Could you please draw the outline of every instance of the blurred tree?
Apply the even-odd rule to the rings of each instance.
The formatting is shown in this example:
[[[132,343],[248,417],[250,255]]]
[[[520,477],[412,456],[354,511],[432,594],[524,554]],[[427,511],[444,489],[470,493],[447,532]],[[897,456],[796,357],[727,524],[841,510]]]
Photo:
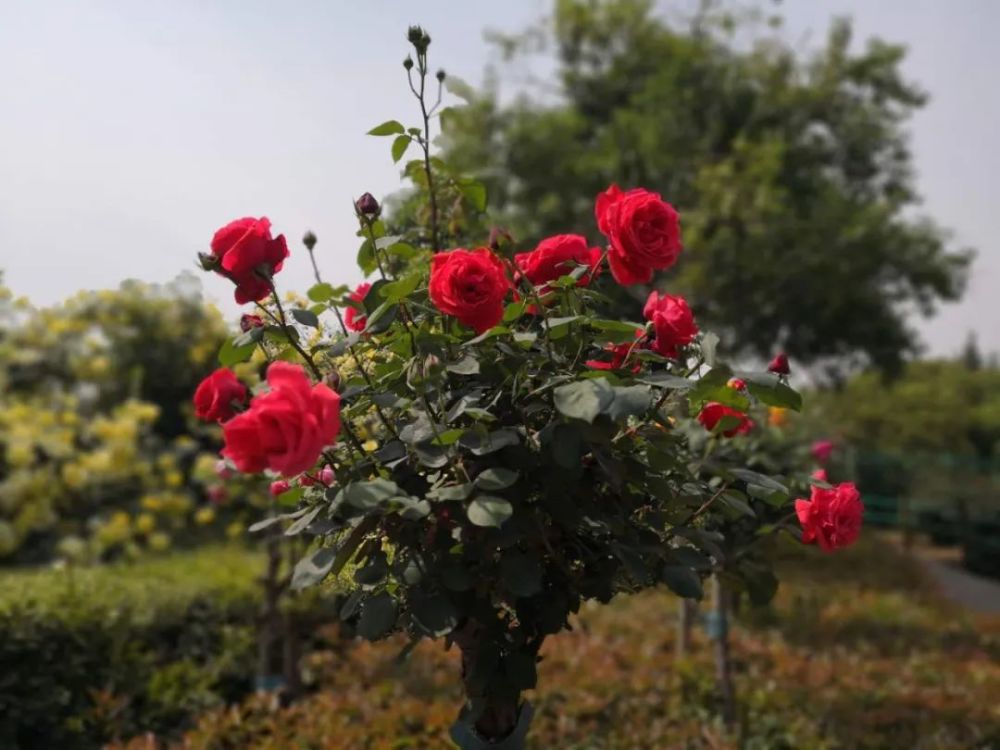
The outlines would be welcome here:
[[[904,124],[927,98],[900,74],[904,48],[875,39],[856,51],[849,21],[835,22],[820,50],[800,55],[774,31],[781,21],[758,12],[732,12],[714,2],[703,2],[693,18],[676,21],[656,12],[650,0],[556,0],[550,24],[513,37],[493,36],[510,59],[551,44],[557,64],[557,92],[501,103],[494,78],[480,93],[449,77],[450,88],[469,104],[442,112],[445,160],[488,185],[492,218],[511,229],[523,247],[568,227],[593,226],[593,198],[611,182],[657,190],[681,210],[687,251],[667,286],[687,294],[703,324],[721,330],[730,352],[766,358],[778,348],[832,376],[853,365],[870,364],[894,373],[919,344],[906,319],[909,310],[931,315],[936,302],[960,297],[972,251],[951,249],[941,228],[912,212],[917,200]],[[447,243],[483,242],[488,227],[473,213],[461,211],[447,222]],[[393,206],[396,226],[420,221],[414,198],[401,196]]]
[[[966,369],[973,371],[981,369],[983,365],[983,358],[978,346],[977,338],[974,332],[969,332],[961,357],[963,363]]]

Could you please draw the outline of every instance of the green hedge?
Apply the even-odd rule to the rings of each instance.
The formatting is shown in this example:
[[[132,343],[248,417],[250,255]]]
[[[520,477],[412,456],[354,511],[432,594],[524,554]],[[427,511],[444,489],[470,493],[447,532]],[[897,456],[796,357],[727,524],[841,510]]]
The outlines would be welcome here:
[[[148,730],[174,735],[195,714],[208,707],[239,699],[252,690],[255,661],[254,619],[259,603],[258,577],[264,568],[261,554],[232,546],[201,550],[133,564],[81,570],[54,570],[0,573],[0,748],[93,748],[114,737],[124,737]]]

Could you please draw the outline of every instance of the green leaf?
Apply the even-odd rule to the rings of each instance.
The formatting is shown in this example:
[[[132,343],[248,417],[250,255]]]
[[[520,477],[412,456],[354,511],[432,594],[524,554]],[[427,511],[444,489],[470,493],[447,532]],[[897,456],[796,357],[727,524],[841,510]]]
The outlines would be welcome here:
[[[345,501],[351,505],[362,510],[370,510],[379,506],[402,493],[396,483],[382,478],[361,482],[351,482],[344,490]]]
[[[469,104],[473,103],[476,98],[475,89],[459,77],[449,73],[445,80],[445,87],[448,92],[462,99]]]
[[[781,381],[777,376],[770,373],[742,373],[738,375],[747,383],[747,388],[752,395],[766,405],[776,407],[787,408],[800,412],[803,404],[801,395],[789,386]]]
[[[368,558],[365,564],[357,569],[354,574],[354,579],[356,583],[363,585],[374,585],[384,580],[388,572],[388,564],[386,555],[382,550],[378,550]]]
[[[788,487],[769,476],[747,469],[739,468],[729,469],[729,473],[747,483],[758,485],[772,492],[781,492],[787,495],[789,491]]]
[[[513,485],[517,480],[519,476],[519,472],[501,467],[493,467],[485,470],[478,475],[475,479],[475,485],[483,490],[490,491],[497,491],[505,489]]]
[[[622,421],[631,416],[640,416],[647,412],[651,404],[651,393],[648,386],[640,385],[622,387],[616,386],[612,388],[614,396],[612,403],[606,408],[605,413],[615,421]]]
[[[435,437],[432,443],[436,445],[443,446],[451,445],[460,439],[465,434],[466,430],[462,428],[455,428],[453,429],[445,430]]]
[[[527,301],[509,303],[505,308],[502,320],[505,323],[513,322],[523,316],[529,304]]]
[[[457,180],[456,185],[461,193],[473,206],[479,212],[485,211],[487,206],[487,188],[481,183],[474,180]]]
[[[307,295],[311,301],[320,303],[327,301],[336,295],[336,291],[333,286],[325,282],[321,282],[314,285],[308,290]]]
[[[297,308],[293,308],[290,312],[297,322],[303,325],[315,328],[319,328],[319,321],[317,315],[309,310]]]
[[[696,382],[667,372],[657,372],[646,375],[643,375],[636,378],[637,381],[658,387],[667,389],[690,390],[696,386]]]
[[[471,354],[467,354],[462,359],[457,362],[447,365],[446,369],[450,372],[461,375],[473,375],[480,372],[480,368],[479,361]]]
[[[715,367],[717,363],[716,360],[716,352],[720,339],[714,332],[708,332],[703,335],[701,342],[701,349],[706,363],[711,367]]]
[[[318,515],[322,509],[322,506],[317,505],[299,518],[285,530],[285,536],[294,536],[299,534],[307,528]]]
[[[482,495],[473,499],[467,509],[467,516],[470,522],[481,527],[499,527],[513,514],[513,508],[510,502],[502,497]]]
[[[473,338],[462,343],[463,347],[471,346],[491,338],[510,332],[510,330],[507,326],[498,325]]]
[[[726,506],[741,514],[752,518],[756,517],[756,514],[744,498],[741,493],[729,491],[722,494],[719,499]]]
[[[252,341],[239,345],[235,344],[233,339],[226,339],[219,351],[218,356],[219,363],[224,367],[229,367],[249,360],[258,344]]]
[[[356,261],[358,266],[366,277],[373,273],[378,266],[371,241],[367,239],[362,242],[357,254]]]
[[[402,158],[411,142],[411,139],[409,135],[399,135],[394,140],[391,147],[391,151],[393,162],[396,163]]]
[[[373,641],[383,637],[391,632],[394,628],[397,616],[397,606],[394,600],[388,593],[382,592],[368,599],[362,604],[361,613],[357,627],[357,634],[368,640]]]
[[[688,567],[669,563],[663,566],[661,573],[661,579],[671,591],[684,598],[696,599],[700,600],[703,596],[702,584],[698,575]]]
[[[420,282],[422,277],[420,273],[412,273],[404,277],[383,286],[379,289],[379,294],[385,299],[390,302],[397,303],[405,299],[416,289]]]
[[[496,452],[506,447],[520,444],[520,437],[517,431],[511,428],[504,428],[488,433],[484,436],[474,432],[468,432],[460,439],[459,444],[476,455],[481,456]]]
[[[402,124],[395,120],[389,120],[369,130],[367,135],[380,136],[385,136],[405,133],[405,129]]]
[[[542,589],[543,570],[537,556],[514,551],[506,553],[500,560],[500,574],[504,584],[511,592],[520,597],[529,597],[539,593]]]
[[[454,606],[448,598],[441,593],[415,595],[407,602],[414,622],[419,632],[430,638],[438,638],[452,631],[458,623],[458,614]]]
[[[605,379],[578,381],[560,386],[553,390],[555,408],[562,414],[567,417],[578,419],[591,423],[613,403],[615,397],[612,388]]]
[[[292,577],[291,588],[297,591],[321,582],[328,574],[332,568],[337,552],[337,548],[328,546],[319,548],[300,560],[295,566]]]
[[[375,248],[379,250],[384,250],[398,243],[403,239],[401,235],[386,235],[377,239],[375,243]]]

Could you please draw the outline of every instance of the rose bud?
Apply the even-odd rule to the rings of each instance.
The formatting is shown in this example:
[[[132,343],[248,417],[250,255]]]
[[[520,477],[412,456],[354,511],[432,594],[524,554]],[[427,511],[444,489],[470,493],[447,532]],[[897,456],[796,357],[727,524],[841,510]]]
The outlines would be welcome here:
[[[439,82],[443,82],[446,78],[446,74],[444,70],[443,69],[439,69],[436,74],[436,77]]]
[[[283,480],[277,480],[271,483],[269,489],[270,493],[273,497],[277,497],[286,492],[290,489],[289,481]]]
[[[243,314],[240,319],[240,327],[243,332],[247,332],[255,328],[259,328],[264,326],[264,321],[260,316],[252,314]]]
[[[302,487],[310,487],[315,485],[316,479],[312,476],[308,474],[304,474],[299,477],[298,483]]]
[[[404,68],[408,71],[412,69],[414,65],[412,58],[409,55],[404,59],[403,64]]]
[[[325,376],[324,381],[329,388],[335,392],[339,392],[341,385],[341,378],[337,370],[332,370]]]
[[[220,259],[216,256],[212,254],[198,252],[198,258],[199,264],[204,271],[217,271],[220,266]]]
[[[380,211],[380,207],[377,201],[371,193],[365,192],[355,203],[358,213],[369,218],[378,216]]]
[[[767,367],[768,371],[780,375],[788,375],[790,372],[789,361],[787,356],[784,352],[780,352],[770,362]]]
[[[333,468],[329,466],[325,466],[319,473],[319,479],[322,484],[329,486],[335,481],[335,473]]]
[[[746,389],[746,383],[743,379],[734,377],[730,379],[727,383],[728,387],[734,390],[741,391]]]
[[[307,247],[308,250],[312,251],[315,246],[317,242],[317,238],[315,234],[311,231],[306,231],[302,239],[303,244]]]

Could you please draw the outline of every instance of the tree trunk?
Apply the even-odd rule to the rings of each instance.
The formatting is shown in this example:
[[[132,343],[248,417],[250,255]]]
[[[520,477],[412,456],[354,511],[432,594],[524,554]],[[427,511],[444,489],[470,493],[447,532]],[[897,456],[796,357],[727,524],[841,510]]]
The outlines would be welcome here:
[[[731,668],[730,647],[728,635],[729,625],[728,619],[729,613],[730,596],[719,576],[714,576],[712,583],[712,611],[709,632],[714,642],[714,654],[717,686],[721,701],[721,715],[726,728],[733,728],[736,722],[736,701]]]

